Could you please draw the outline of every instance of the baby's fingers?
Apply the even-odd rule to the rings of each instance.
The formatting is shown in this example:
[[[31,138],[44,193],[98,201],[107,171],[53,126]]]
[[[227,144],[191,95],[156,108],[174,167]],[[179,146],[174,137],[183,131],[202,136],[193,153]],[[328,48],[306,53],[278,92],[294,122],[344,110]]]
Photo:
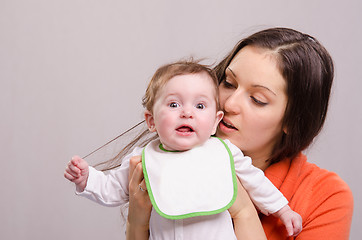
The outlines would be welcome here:
[[[288,237],[289,236],[293,236],[294,234],[294,230],[292,222],[287,222],[285,225]]]
[[[65,171],[71,175],[75,177],[79,177],[81,173],[81,169],[76,165],[74,165],[73,161],[72,161],[68,162],[68,163]]]
[[[64,177],[70,181],[72,182],[77,178],[75,177],[71,174],[66,171],[64,173]]]
[[[80,171],[82,171],[88,169],[88,163],[83,159],[78,156],[73,156],[71,160],[72,165],[76,166]]]
[[[81,176],[81,172],[78,168],[74,166],[70,163],[69,162],[64,172],[64,177],[69,180],[73,182]]]
[[[293,219],[293,236],[297,236],[302,230],[302,219],[299,215],[297,218]]]

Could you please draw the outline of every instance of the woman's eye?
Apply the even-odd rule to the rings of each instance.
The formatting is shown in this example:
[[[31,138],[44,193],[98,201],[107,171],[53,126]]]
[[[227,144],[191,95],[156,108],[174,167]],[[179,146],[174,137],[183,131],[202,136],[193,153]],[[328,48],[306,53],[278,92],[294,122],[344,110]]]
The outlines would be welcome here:
[[[200,103],[196,105],[196,108],[199,109],[204,109],[205,107],[205,105],[201,103]]]
[[[254,103],[258,105],[263,106],[267,105],[268,104],[264,102],[259,100],[256,98],[252,96],[250,97]]]
[[[173,102],[169,104],[169,107],[174,108],[180,107],[179,106],[179,104],[175,102]]]
[[[222,85],[226,88],[234,88],[234,85],[225,78],[222,82]]]

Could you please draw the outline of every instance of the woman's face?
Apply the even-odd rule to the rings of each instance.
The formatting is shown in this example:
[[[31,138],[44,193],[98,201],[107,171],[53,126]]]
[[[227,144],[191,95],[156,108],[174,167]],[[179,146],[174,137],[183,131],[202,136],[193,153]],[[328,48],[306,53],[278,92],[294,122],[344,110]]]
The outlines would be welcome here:
[[[283,131],[287,131],[282,126],[282,122],[287,104],[286,83],[277,66],[276,56],[271,51],[251,46],[247,46],[241,49],[231,62],[225,72],[226,77],[220,85],[219,90],[219,95],[220,105],[225,115],[218,128],[217,136],[229,140],[243,151],[245,155],[250,156],[253,160],[254,165],[264,170],[268,165],[265,161],[271,156],[274,145],[280,139]]]

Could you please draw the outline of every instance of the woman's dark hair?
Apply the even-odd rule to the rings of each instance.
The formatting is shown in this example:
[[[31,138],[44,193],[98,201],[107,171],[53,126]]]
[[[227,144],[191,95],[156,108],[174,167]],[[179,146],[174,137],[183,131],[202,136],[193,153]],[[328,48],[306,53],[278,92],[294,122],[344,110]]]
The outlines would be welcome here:
[[[332,59],[327,51],[315,38],[292,29],[284,28],[271,28],[256,33],[240,41],[234,48],[214,69],[218,77],[220,84],[225,78],[225,71],[228,66],[236,54],[245,46],[251,46],[263,49],[270,50],[275,54],[279,69],[287,84],[287,93],[288,101],[283,121],[283,129],[287,130],[279,142],[274,146],[274,150],[270,159],[271,163],[275,163],[286,157],[293,158],[301,151],[307,148],[322,129],[325,121],[329,102],[329,98],[334,75],[334,68]]]

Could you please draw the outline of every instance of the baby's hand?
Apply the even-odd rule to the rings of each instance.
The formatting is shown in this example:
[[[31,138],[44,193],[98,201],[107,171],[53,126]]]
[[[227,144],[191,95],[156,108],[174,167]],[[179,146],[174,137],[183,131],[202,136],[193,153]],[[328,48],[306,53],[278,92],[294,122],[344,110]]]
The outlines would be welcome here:
[[[64,177],[75,184],[76,186],[76,190],[79,192],[83,192],[87,184],[87,182],[89,174],[89,167],[87,162],[83,159],[78,156],[73,156],[71,160],[67,165],[64,173]]]
[[[302,219],[300,215],[292,210],[291,209],[287,204],[286,206],[282,208],[282,209],[275,213],[273,215],[277,217],[282,221],[286,228],[289,237],[290,236],[295,236],[299,234],[302,230]]]

